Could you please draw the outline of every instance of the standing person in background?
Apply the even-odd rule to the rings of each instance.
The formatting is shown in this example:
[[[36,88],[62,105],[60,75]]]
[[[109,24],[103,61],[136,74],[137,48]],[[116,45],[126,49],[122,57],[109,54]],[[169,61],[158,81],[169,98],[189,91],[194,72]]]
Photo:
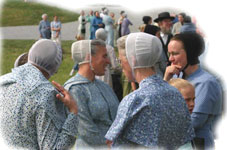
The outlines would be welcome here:
[[[85,13],[83,9],[80,13],[80,15],[78,19],[78,21],[79,23],[77,36],[81,37],[81,38],[85,39],[86,31],[86,25],[87,21],[86,23]]]
[[[214,150],[215,128],[218,120],[221,116],[223,106],[222,87],[220,83],[217,78],[208,72],[203,69],[199,64],[199,56],[203,53],[204,49],[204,40],[199,34],[191,32],[184,32],[186,33],[177,34],[172,38],[168,46],[168,51],[170,56],[169,61],[171,62],[171,66],[168,66],[165,73],[164,80],[169,81],[172,77],[176,75],[185,79],[195,86],[195,105],[192,114],[191,113],[192,124],[195,130],[196,138],[204,139],[205,143],[205,150]]]
[[[116,46],[117,36],[118,38],[117,33],[118,35],[117,30],[117,24],[115,16],[115,13],[114,12],[110,12],[110,16],[113,21],[113,25],[114,35],[114,46]]]
[[[48,18],[47,14],[43,14],[42,17],[42,19],[39,24],[39,28],[40,38],[46,39],[50,39],[51,37],[51,31],[50,22],[47,20]]]
[[[114,24],[113,19],[108,15],[108,11],[106,8],[103,13],[104,13],[103,18],[103,22],[105,25],[105,29],[107,32],[106,44],[111,46],[114,47],[114,26],[113,28]]]
[[[93,10],[90,10],[89,14],[90,15],[86,16],[86,21],[90,23],[89,27],[89,31],[90,35],[89,33],[89,39],[91,39],[92,31],[92,24],[91,24],[94,17],[94,13]]]
[[[152,18],[149,16],[143,16],[142,21],[143,19],[143,23],[139,28],[140,32],[144,32],[145,28],[147,25],[151,25],[152,21]]]
[[[105,7],[104,7],[102,8],[101,9],[100,16],[103,20],[104,12],[106,10],[108,9]]]
[[[161,36],[160,38],[163,48],[164,53],[166,57],[166,62],[169,63],[168,60],[169,60],[168,57],[168,44],[173,35],[171,34],[172,20],[174,20],[174,17],[171,17],[169,13],[170,12],[163,12],[159,14],[158,13],[158,18],[157,18],[153,21],[157,22],[161,30],[160,36]]]
[[[58,15],[57,17],[55,14],[54,19],[51,23],[51,38],[54,42],[55,40],[60,46],[61,44],[61,35],[60,37],[61,33],[61,23],[58,19]]]
[[[180,33],[188,32],[192,32],[196,33],[196,27],[194,23],[192,23],[191,18],[190,16],[185,16],[184,19],[184,23],[180,30]]]
[[[122,36],[121,33],[121,28],[122,22],[124,18],[123,17],[123,13],[124,15],[125,11],[121,11],[120,14],[120,18],[119,18],[117,23],[118,25],[118,38],[117,39],[121,37]]]
[[[123,16],[123,20],[121,26],[121,36],[128,35],[130,32],[129,25],[133,25],[129,19],[127,18],[127,14],[124,13],[122,16]]]
[[[184,19],[186,15],[185,13],[179,13],[178,15],[178,19],[179,21],[174,24],[172,29],[172,33],[173,35],[181,33],[180,32],[180,30],[184,23]]]
[[[92,27],[92,34],[91,39],[95,39],[95,33],[97,29],[105,27],[104,26],[103,21],[101,17],[100,18],[100,14],[97,10],[95,13],[95,17],[93,19],[91,23]]]

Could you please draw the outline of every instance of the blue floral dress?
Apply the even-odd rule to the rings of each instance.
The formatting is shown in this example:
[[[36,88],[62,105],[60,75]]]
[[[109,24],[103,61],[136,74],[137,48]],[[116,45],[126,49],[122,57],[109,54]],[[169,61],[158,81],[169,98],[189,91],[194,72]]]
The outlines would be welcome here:
[[[68,112],[62,102],[55,97],[58,92],[36,67],[28,63],[13,69],[11,73],[4,75],[0,77],[0,99],[1,121],[1,132],[4,140],[10,145],[14,147],[25,149],[34,150],[54,150],[52,149],[61,150],[68,149],[74,144],[75,140],[75,136],[77,133],[77,129],[78,121],[76,115]]]
[[[116,96],[111,88],[105,83],[101,81],[96,79],[92,82],[86,78],[77,73],[75,76],[68,80],[65,84],[65,88],[69,90],[70,94],[73,96],[77,103],[78,107],[78,119],[79,121],[77,138],[76,145],[76,150],[83,149],[91,149],[95,148],[99,149],[106,146],[106,140],[104,137],[109,128],[113,122],[115,118],[119,102]]]
[[[191,124],[190,115],[184,99],[178,91],[178,90],[171,86],[166,82],[162,80],[159,76],[153,75],[141,81],[138,89],[127,96],[123,99],[119,106],[116,118],[114,122],[110,128],[105,136],[107,140],[113,141],[113,148],[123,149],[133,147],[133,148],[140,147],[146,147],[150,149],[164,148],[167,149],[176,149],[181,146],[189,142],[193,139],[194,135],[194,131]]]

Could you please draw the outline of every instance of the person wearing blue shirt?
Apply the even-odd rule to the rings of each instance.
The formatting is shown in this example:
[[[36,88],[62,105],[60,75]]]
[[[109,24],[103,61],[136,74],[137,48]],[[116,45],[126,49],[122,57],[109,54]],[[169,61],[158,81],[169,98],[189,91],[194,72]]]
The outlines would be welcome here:
[[[78,119],[79,121],[77,138],[75,148],[77,150],[92,149],[96,149],[107,148],[104,137],[107,131],[113,122],[115,118],[119,102],[111,87],[102,81],[95,78],[96,75],[101,76],[105,74],[105,69],[110,62],[107,53],[105,42],[100,40],[83,40],[72,43],[72,57],[75,63],[79,65],[79,69],[76,75],[69,79],[64,85],[64,86],[77,101],[78,109]]]
[[[51,39],[55,41],[59,44],[61,45],[61,29],[62,25],[61,27],[61,22],[59,21],[58,16],[57,17],[55,14],[54,19],[51,23]]]
[[[171,66],[168,66],[165,73],[164,80],[169,81],[173,76],[175,74],[179,76],[182,71],[182,75],[183,74],[182,78],[186,79],[195,86],[195,105],[193,111],[191,115],[192,121],[193,126],[195,130],[196,137],[204,141],[206,145],[202,144],[202,146],[205,146],[205,150],[210,150],[214,149],[214,140],[215,132],[214,132],[217,121],[220,117],[222,113],[222,106],[223,102],[222,97],[222,87],[217,78],[213,75],[203,69],[199,64],[199,56],[203,53],[204,49],[204,40],[199,34],[191,32],[186,32],[179,34],[175,35],[171,40],[168,46],[169,60],[171,62]]]
[[[93,10],[90,10],[89,14],[90,15],[86,16],[86,21],[90,23],[89,28],[89,32],[90,36],[89,34],[89,39],[93,38],[91,37],[92,35],[92,24],[91,24],[94,17],[94,13]]]
[[[105,29],[107,33],[107,36],[106,43],[111,46],[114,47],[114,24],[113,20],[108,14],[108,10],[106,9],[105,8],[103,18],[103,22],[105,25]]]
[[[112,146],[113,149],[167,149],[172,150],[184,147],[185,148],[192,149],[191,141],[195,135],[191,123],[190,115],[184,99],[178,90],[162,80],[162,78],[156,74],[154,67],[162,52],[162,45],[159,39],[155,36],[142,32],[134,33],[129,34],[126,40],[126,49],[119,49],[119,57],[124,73],[129,80],[139,82],[139,88],[128,95],[123,99],[119,105],[116,118],[105,136],[107,140],[107,144]],[[117,41],[121,43],[121,38]]]
[[[103,21],[101,17],[100,18],[100,14],[97,10],[95,13],[95,17],[91,20],[91,27],[92,25],[91,34],[91,39],[95,39],[95,33],[97,29],[104,27]]]
[[[39,28],[40,38],[46,39],[50,39],[51,37],[51,29],[50,22],[47,20],[48,18],[47,14],[43,14],[42,17],[42,19],[39,24]]]

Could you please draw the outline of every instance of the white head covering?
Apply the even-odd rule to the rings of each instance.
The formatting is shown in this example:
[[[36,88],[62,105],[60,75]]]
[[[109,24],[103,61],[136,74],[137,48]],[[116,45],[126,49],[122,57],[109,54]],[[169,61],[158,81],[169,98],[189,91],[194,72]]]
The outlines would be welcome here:
[[[97,40],[98,39],[101,40],[106,41],[107,37],[107,33],[105,29],[101,28],[100,28],[96,31],[95,35]]]
[[[91,57],[91,40],[79,40],[81,41],[74,42],[71,47],[71,51],[73,60],[74,60],[75,64],[79,64],[90,63]]]
[[[161,55],[162,51],[162,45],[160,41],[157,37],[146,33],[140,32],[136,33],[133,33],[129,34],[126,40],[126,56],[129,63],[132,69],[133,70],[137,68],[146,68],[154,66],[159,59]]]
[[[41,68],[46,71],[49,75],[50,78],[58,69],[62,61],[62,52],[61,48],[57,45],[57,43],[47,39],[41,39],[34,43],[30,49],[28,55],[28,62],[37,66]]]

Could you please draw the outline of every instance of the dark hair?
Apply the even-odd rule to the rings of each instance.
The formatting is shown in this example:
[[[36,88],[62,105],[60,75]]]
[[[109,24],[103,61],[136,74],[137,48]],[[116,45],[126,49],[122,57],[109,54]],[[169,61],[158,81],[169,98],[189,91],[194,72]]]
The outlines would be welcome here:
[[[144,28],[144,32],[155,36],[157,32],[161,30],[160,28],[154,25],[146,25],[145,30]]]
[[[189,16],[185,16],[184,19],[184,23],[191,23],[191,17]]]
[[[184,12],[177,14],[180,15],[181,15],[184,19],[186,15]]]
[[[121,16],[122,14],[126,12],[122,10],[120,13]]]
[[[182,42],[184,49],[187,55],[187,58],[188,64],[192,65],[199,64],[199,60],[198,57],[203,53],[205,48],[205,44],[204,40],[202,36],[196,33],[190,32],[183,32],[185,33],[176,34],[171,40],[171,41],[174,40]]]
[[[149,22],[152,18],[149,16],[144,16],[142,20],[143,20],[144,24],[148,24]]]

